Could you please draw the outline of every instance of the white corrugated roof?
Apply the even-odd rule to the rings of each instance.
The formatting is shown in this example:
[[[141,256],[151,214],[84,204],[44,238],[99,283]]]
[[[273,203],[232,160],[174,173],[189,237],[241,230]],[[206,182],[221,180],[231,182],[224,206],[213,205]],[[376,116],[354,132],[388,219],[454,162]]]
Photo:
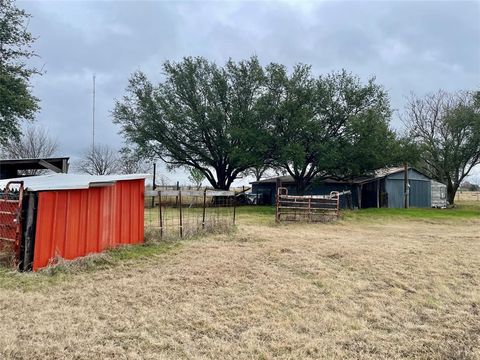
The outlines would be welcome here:
[[[112,175],[89,175],[67,174],[50,174],[47,175],[24,177],[0,180],[0,189],[5,188],[6,184],[11,181],[23,181],[25,190],[34,191],[60,190],[81,189],[87,189],[91,187],[97,187],[113,185],[116,181],[144,179],[151,176],[147,174]]]

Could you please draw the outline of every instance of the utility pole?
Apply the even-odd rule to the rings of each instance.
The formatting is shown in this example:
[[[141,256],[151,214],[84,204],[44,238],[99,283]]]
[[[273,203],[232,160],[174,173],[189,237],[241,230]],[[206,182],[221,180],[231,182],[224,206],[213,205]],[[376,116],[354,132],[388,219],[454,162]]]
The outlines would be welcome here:
[[[95,90],[96,85],[95,83],[96,77],[94,73],[93,76],[93,89],[92,116],[92,152],[96,151],[95,150],[95,95],[96,97]]]

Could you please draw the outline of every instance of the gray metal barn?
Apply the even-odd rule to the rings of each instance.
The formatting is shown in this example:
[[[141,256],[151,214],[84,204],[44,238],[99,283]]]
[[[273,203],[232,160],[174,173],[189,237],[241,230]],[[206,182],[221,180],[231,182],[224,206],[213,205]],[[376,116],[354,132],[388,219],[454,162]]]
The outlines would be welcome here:
[[[333,191],[342,191],[351,190],[351,196],[348,202],[344,196],[339,205],[344,208],[348,207],[350,202],[353,207],[362,208],[378,207],[399,208],[404,208],[404,167],[394,167],[392,168],[384,168],[376,170],[373,175],[360,177],[347,181],[340,181],[333,179],[325,179],[319,182],[312,183],[305,193],[307,195],[326,195]],[[432,179],[424,174],[413,168],[408,168],[409,207],[432,207]],[[260,199],[265,203],[274,204],[276,197],[276,189],[278,186],[287,187],[289,194],[296,195],[297,193],[292,176],[282,176],[273,178],[252,182],[252,193],[259,194]]]

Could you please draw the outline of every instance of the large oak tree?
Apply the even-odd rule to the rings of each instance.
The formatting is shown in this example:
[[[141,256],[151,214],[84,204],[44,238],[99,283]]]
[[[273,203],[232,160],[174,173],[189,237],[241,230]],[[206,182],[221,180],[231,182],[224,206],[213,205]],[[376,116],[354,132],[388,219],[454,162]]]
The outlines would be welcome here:
[[[239,62],[229,61],[221,67],[200,57],[188,57],[179,62],[167,62],[163,65],[164,79],[157,85],[152,84],[142,72],[136,72],[130,79],[126,94],[123,99],[117,102],[113,113],[115,122],[121,125],[123,134],[127,140],[137,145],[144,154],[160,158],[172,167],[194,168],[202,172],[213,187],[220,189],[228,189],[234,180],[247,169],[260,163],[265,157],[269,144],[266,140],[265,122],[259,117],[258,103],[264,91],[264,70],[255,57]]]
[[[399,160],[392,157],[393,152],[388,150],[397,146],[396,136],[389,127],[390,111],[388,95],[372,78],[365,84],[361,83],[359,78],[345,71],[331,73],[317,78],[313,78],[309,65],[297,65],[290,75],[284,66],[273,64],[267,68],[269,94],[262,100],[265,117],[270,116],[269,120],[275,151],[275,161],[277,166],[293,177],[298,192],[303,193],[313,180],[327,177],[348,178],[358,175],[363,175],[379,167],[390,165]]]

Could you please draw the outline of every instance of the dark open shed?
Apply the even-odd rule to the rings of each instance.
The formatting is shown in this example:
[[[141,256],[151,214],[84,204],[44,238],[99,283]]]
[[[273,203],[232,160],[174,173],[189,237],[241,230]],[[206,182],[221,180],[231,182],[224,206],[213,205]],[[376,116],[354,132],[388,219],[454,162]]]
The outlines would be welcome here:
[[[404,207],[404,180],[405,172],[403,167],[396,167],[392,168],[385,168],[376,170],[373,175],[360,177],[349,180],[345,180],[325,179],[321,181],[314,181],[305,191],[304,195],[328,195],[332,191],[350,191],[352,206],[359,208],[381,207],[396,208],[400,208]],[[412,168],[408,168],[408,201],[410,207],[431,207],[431,178]],[[292,176],[281,176],[262,180],[251,183],[252,187],[252,193],[259,194],[259,199],[267,204],[275,204],[276,198],[276,188],[279,186],[286,187],[290,195],[298,195]],[[347,197],[343,196],[340,202],[340,207],[345,209],[349,205]]]
[[[46,158],[24,159],[14,159],[0,160],[0,179],[7,179],[14,178],[21,176],[21,172],[27,170],[48,170],[52,171],[56,173],[68,173],[68,157],[60,157],[58,158]]]

